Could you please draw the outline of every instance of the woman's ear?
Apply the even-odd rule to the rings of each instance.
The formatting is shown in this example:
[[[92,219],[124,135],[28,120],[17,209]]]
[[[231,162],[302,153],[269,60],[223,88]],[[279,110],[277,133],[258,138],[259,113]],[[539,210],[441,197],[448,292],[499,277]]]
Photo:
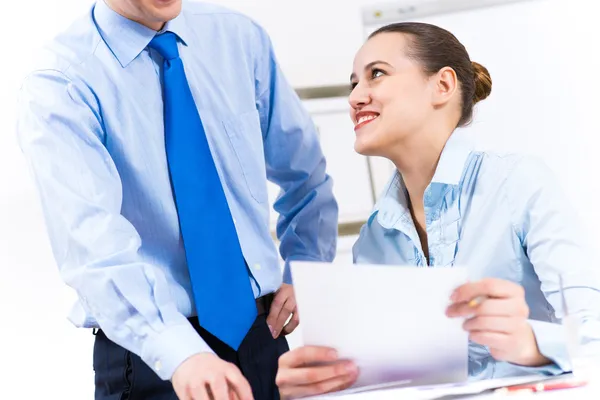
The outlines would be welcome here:
[[[441,106],[449,102],[453,97],[458,87],[458,82],[456,73],[451,67],[444,67],[433,76],[432,77],[434,86],[433,101],[433,106]]]

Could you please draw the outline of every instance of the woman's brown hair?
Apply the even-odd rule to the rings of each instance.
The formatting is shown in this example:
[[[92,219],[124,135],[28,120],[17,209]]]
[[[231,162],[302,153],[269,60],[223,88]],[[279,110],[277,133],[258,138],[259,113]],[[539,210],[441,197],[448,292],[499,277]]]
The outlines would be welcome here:
[[[459,82],[462,95],[462,114],[457,126],[463,126],[469,123],[472,118],[474,104],[484,99],[490,95],[492,87],[492,81],[488,70],[480,64],[471,61],[468,53],[464,47],[453,34],[442,28],[431,24],[411,22],[404,22],[387,25],[378,29],[368,37],[371,38],[383,33],[401,33],[408,36],[408,44],[407,55],[420,63],[427,74],[433,75],[445,67],[451,67],[455,72]]]

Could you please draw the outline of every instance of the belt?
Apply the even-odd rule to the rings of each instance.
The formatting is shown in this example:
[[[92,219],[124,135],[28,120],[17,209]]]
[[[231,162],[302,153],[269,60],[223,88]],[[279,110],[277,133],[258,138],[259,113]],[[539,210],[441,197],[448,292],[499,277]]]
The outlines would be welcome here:
[[[274,297],[274,293],[271,293],[260,297],[256,299],[257,312],[258,316],[264,315],[269,313]]]
[[[256,299],[257,315],[259,316],[264,315],[269,313],[274,297],[274,293],[271,293],[260,297]],[[101,330],[98,328],[93,328],[93,334],[96,335]],[[197,319],[197,317],[191,317],[190,319]]]

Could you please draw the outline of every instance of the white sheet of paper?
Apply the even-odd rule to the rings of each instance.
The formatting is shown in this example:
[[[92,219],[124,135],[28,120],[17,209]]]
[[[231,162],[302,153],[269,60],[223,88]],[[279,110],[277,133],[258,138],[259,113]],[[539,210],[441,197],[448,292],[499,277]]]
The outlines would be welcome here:
[[[388,400],[397,399],[426,400],[439,399],[448,396],[452,396],[475,395],[483,393],[487,390],[501,388],[508,386],[555,379],[556,377],[537,375],[522,376],[474,381],[468,381],[457,383],[423,386],[400,388],[394,389],[392,385],[382,386],[376,389],[367,390],[347,390],[329,394],[310,397],[306,399],[324,399],[332,397],[341,400]]]
[[[449,319],[445,314],[453,290],[467,281],[467,270],[463,267],[441,268],[426,268],[406,266],[357,265],[291,261],[291,268],[299,314],[302,326],[302,336],[304,344],[332,347],[337,350],[341,358],[355,360],[361,373],[353,389],[369,386],[409,380],[411,385],[420,385],[466,381],[468,373],[468,335],[462,328],[463,319]]]
[[[307,397],[307,399],[327,399],[331,397],[341,400],[388,400],[397,399],[426,400],[439,399],[448,396],[454,396],[475,395],[483,393],[487,390],[492,390],[509,386],[554,379],[554,377],[539,375],[528,375],[505,378],[489,379],[478,381],[469,381],[436,385],[420,386],[416,386],[401,388],[396,388],[392,385],[379,385],[379,387],[370,387],[370,390],[353,390],[353,389],[322,395]]]

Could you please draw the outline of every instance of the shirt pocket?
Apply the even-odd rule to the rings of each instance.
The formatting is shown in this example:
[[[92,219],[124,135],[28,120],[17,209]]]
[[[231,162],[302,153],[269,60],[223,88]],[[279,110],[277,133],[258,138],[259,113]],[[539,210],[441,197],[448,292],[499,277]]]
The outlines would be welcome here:
[[[255,110],[236,115],[223,120],[223,124],[229,140],[238,161],[247,187],[252,197],[259,203],[266,203],[268,199],[266,171],[265,159],[262,134],[258,112]]]

